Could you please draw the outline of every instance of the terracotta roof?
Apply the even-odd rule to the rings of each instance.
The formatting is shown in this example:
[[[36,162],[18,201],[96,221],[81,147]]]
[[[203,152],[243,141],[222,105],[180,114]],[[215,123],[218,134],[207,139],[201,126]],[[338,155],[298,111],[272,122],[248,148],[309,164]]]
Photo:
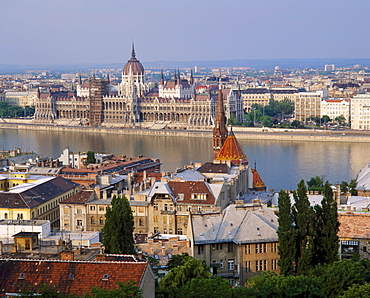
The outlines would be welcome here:
[[[215,204],[215,198],[213,194],[205,181],[169,181],[168,184],[177,200],[178,203],[195,204]],[[180,197],[179,194],[183,194],[183,198]]]
[[[107,262],[71,261],[44,260],[0,259],[0,295],[7,293],[18,293],[26,287],[36,291],[44,285],[54,287],[62,293],[70,294],[74,293],[80,296],[91,291],[92,286],[107,289],[118,288],[117,282],[125,282],[132,280],[140,284],[147,269],[148,263],[143,261],[133,262],[117,262],[111,261]]]
[[[253,189],[258,190],[266,190],[266,186],[262,179],[261,178],[257,170],[253,169],[251,169],[253,176]]]
[[[370,214],[338,214],[338,220],[340,224],[338,235],[341,238],[365,239],[370,239]]]
[[[230,131],[228,136],[225,141],[225,142],[220,151],[218,155],[217,160],[224,160],[237,161],[241,160],[246,159],[246,156],[232,131]]]

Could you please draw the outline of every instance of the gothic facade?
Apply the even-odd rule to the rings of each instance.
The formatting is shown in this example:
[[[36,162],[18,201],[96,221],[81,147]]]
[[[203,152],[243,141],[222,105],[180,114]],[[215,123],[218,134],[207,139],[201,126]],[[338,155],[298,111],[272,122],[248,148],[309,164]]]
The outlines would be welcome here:
[[[150,90],[149,86],[146,82],[144,68],[136,56],[133,46],[131,56],[123,69],[121,83],[117,86],[110,86],[109,78],[101,79],[93,77],[83,83],[81,78],[76,89],[70,92],[52,91],[38,93],[38,98],[36,102],[35,122],[40,123],[67,125],[76,125],[118,127],[165,128],[184,129],[209,129],[214,126],[216,116],[217,94],[210,91],[196,92],[192,73],[189,79],[182,79],[178,70],[172,79],[165,81],[162,75],[157,89]],[[229,118],[232,114],[241,122],[243,115],[243,103],[239,90],[223,89],[226,117]]]

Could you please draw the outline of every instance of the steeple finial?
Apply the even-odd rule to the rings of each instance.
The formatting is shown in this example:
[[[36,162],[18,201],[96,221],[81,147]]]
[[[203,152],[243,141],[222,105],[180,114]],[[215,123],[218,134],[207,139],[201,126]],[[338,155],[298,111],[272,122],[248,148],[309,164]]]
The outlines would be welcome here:
[[[161,76],[160,81],[160,85],[164,85],[164,78],[163,69],[161,69]]]
[[[132,41],[132,49],[131,58],[136,58],[136,56],[134,46],[134,41]]]

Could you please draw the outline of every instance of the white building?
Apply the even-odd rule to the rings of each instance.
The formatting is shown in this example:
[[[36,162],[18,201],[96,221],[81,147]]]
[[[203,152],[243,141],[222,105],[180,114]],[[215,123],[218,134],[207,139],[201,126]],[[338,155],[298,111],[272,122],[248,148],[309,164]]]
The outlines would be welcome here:
[[[358,94],[354,96],[351,100],[351,129],[369,130],[370,128],[370,93],[361,93],[363,94]]]
[[[323,91],[309,92],[299,92],[295,102],[295,119],[299,121],[306,121],[307,118],[314,117],[320,117],[321,109],[321,101],[328,98],[328,90],[321,90]]]
[[[6,96],[5,101],[9,103],[11,105],[18,105],[22,107],[31,106],[35,105],[35,104],[37,97],[37,92],[35,91],[29,92],[31,91],[20,92],[6,91]],[[18,116],[22,116],[24,115],[20,115]]]
[[[336,99],[325,99],[321,101],[321,117],[325,116],[325,115],[332,119],[332,120],[342,115],[346,120],[347,124],[349,122],[350,118],[350,105],[351,99],[349,98],[340,98]]]
[[[12,236],[20,232],[38,232],[40,233],[39,237],[42,239],[50,235],[51,229],[50,225],[50,221],[46,220],[0,220],[0,240],[5,244],[14,243],[14,239]]]
[[[333,64],[329,64],[331,65],[325,65],[324,67],[324,71],[334,71],[335,69],[335,65]]]

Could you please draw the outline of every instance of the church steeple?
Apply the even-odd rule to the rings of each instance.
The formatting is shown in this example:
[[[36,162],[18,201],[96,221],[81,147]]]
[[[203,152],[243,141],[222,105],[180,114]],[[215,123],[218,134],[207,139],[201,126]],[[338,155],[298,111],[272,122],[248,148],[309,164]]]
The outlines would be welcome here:
[[[161,70],[161,74],[160,85],[162,85],[163,87],[164,83],[164,78],[163,69]]]
[[[216,115],[215,126],[213,130],[213,143],[214,159],[216,159],[228,135],[227,129],[226,126],[226,120],[223,100],[222,89],[220,88],[218,92],[218,100],[217,104]]]
[[[189,82],[192,86],[194,83],[193,72],[192,69],[190,75],[190,80]]]

